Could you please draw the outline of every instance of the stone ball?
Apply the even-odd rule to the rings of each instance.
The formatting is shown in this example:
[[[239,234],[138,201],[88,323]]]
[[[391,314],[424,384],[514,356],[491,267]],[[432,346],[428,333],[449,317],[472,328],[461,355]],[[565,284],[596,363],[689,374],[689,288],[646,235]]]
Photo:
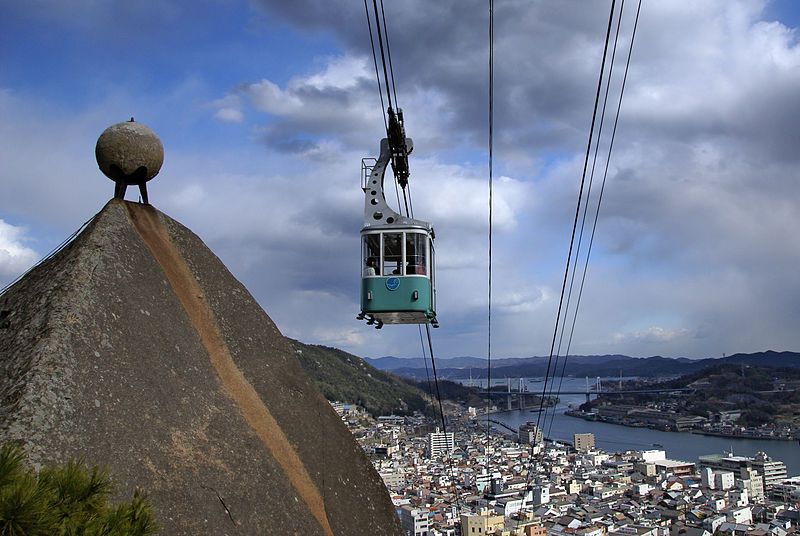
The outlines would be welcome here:
[[[112,170],[112,166],[116,166],[126,178],[132,177],[139,168],[144,168],[144,173],[136,173],[135,184],[143,175],[144,181],[149,181],[157,175],[163,163],[164,153],[163,146],[160,140],[152,130],[143,124],[135,122],[133,118],[129,121],[115,124],[107,128],[98,138],[95,151],[97,163],[101,171],[108,177],[115,181],[115,174]]]

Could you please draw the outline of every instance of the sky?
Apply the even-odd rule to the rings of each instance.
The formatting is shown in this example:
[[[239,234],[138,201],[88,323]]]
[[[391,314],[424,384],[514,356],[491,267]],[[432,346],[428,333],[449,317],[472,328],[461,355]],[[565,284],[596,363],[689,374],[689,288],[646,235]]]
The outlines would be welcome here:
[[[359,174],[361,157],[376,156],[384,128],[363,3],[355,0],[143,0],[139,2],[0,0],[0,287],[21,274],[103,207],[113,194],[113,184],[97,169],[93,145],[106,126],[134,117],[157,132],[165,148],[165,166],[148,187],[152,204],[195,231],[250,291],[285,335],[310,343],[332,345],[366,357],[422,355],[417,326],[387,326],[378,331],[357,321],[363,200]],[[644,0],[596,231],[570,353],[715,357],[738,352],[800,349],[800,209],[800,44],[800,6],[791,0]],[[496,0],[495,5],[494,166],[492,352],[496,358],[549,354],[591,118],[610,4],[609,0]],[[487,355],[488,122],[488,3],[474,0],[404,1],[385,4],[398,100],[415,147],[410,159],[414,213],[436,227],[439,330],[432,332],[436,357]],[[637,5],[629,0],[624,5],[607,118],[612,118]],[[602,173],[598,166],[590,204],[594,207]],[[612,126],[607,122],[600,147],[603,156]]]

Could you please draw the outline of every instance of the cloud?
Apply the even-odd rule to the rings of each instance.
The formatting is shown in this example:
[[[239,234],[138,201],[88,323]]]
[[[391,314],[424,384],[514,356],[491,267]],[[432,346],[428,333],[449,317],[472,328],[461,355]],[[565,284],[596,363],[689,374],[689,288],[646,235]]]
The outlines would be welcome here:
[[[216,100],[211,103],[210,106],[215,109],[214,117],[222,122],[235,123],[241,123],[244,117],[242,110],[241,98],[237,95],[226,95],[225,97]]]
[[[766,17],[767,2],[728,0],[687,3],[676,0],[644,4],[571,353],[621,353],[699,356],[774,348],[798,349],[800,249],[794,247],[800,216],[796,209],[798,142],[800,138],[800,50],[797,30]],[[155,204],[191,227],[220,255],[287,334],[308,342],[334,342],[360,354],[420,354],[416,327],[388,326],[379,332],[354,323],[358,307],[359,242],[363,205],[358,176],[360,158],[375,155],[384,128],[364,16],[359,4],[340,0],[257,1],[267,19],[289,25],[285,48],[298,49],[321,36],[333,46],[309,63],[286,59],[286,69],[219,72],[230,85],[209,91],[203,80],[154,89],[152,94],[131,96],[117,88],[91,108],[45,101],[11,88],[0,93],[0,158],[3,162],[1,216],[30,228],[32,236],[66,236],[108,197],[110,184],[97,173],[91,150],[97,135],[121,109],[143,108],[159,120],[167,155],[164,169],[150,191]],[[607,5],[574,1],[496,5],[493,289],[497,356],[547,354],[557,310],[603,42]],[[386,5],[398,95],[415,148],[411,160],[414,213],[436,226],[440,328],[436,333],[440,355],[480,354],[486,343],[487,285],[487,5],[476,0],[413,1]],[[584,238],[589,238],[603,169],[595,170]],[[629,43],[633,11],[627,4],[619,51]],[[580,283],[578,276],[567,313],[571,319]],[[582,267],[588,243],[572,250]],[[618,53],[615,74],[621,74],[625,55]]]
[[[27,240],[24,228],[14,226],[0,219],[0,285],[6,284],[32,266],[40,257],[38,253],[24,244]]]
[[[684,328],[673,329],[656,326],[651,326],[643,330],[626,333],[618,333],[613,336],[614,341],[618,343],[634,341],[634,342],[653,343],[667,343],[677,339],[687,337],[690,332]]]

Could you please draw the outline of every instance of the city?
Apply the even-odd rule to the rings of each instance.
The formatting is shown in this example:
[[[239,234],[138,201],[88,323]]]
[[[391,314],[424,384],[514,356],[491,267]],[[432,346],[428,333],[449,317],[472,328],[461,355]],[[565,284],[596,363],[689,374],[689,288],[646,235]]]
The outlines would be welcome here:
[[[521,426],[517,436],[493,430],[487,435],[486,421],[475,408],[459,409],[450,405],[452,430],[431,429],[429,420],[423,417],[380,416],[375,420],[354,405],[333,402],[333,406],[372,460],[390,494],[408,536],[448,536],[482,534],[502,536],[620,535],[633,536],[785,535],[796,533],[800,516],[800,476],[789,477],[785,464],[761,452],[753,457],[713,452],[696,460],[669,459],[669,447],[609,453],[595,447],[594,434],[574,434],[572,443],[545,441],[535,421]]]

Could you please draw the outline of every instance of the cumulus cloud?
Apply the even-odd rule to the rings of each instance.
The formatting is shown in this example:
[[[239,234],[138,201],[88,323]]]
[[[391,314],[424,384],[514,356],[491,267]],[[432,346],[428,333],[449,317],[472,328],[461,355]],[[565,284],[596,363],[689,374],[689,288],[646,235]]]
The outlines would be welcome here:
[[[7,283],[15,277],[22,273],[29,268],[39,259],[39,255],[32,249],[25,245],[26,240],[25,229],[14,226],[0,219],[0,286]]]
[[[614,335],[614,341],[620,343],[630,341],[650,343],[664,343],[673,341],[679,338],[685,337],[689,334],[689,330],[682,328],[674,329],[657,326],[651,326],[643,330],[625,333],[618,333]]]
[[[619,353],[699,356],[774,348],[797,349],[800,250],[796,247],[797,142],[800,138],[800,53],[797,30],[767,18],[764,1],[714,0],[695,4],[678,1],[645,2],[571,353]],[[266,14],[302,30],[299,38],[322,29],[338,49],[279,75],[268,72],[235,82],[209,98],[189,83],[177,97],[160,96],[156,110],[206,116],[216,128],[243,135],[244,144],[195,148],[167,138],[167,162],[152,197],[158,205],[197,231],[243,281],[286,333],[303,341],[341,345],[361,355],[420,354],[414,326],[389,326],[379,332],[353,323],[358,307],[359,244],[363,199],[357,182],[360,157],[375,156],[384,129],[363,13],[359,4],[340,0],[257,1]],[[511,2],[496,5],[494,243],[495,352],[508,355],[547,354],[557,306],[602,48],[607,5],[574,1],[537,3]],[[438,355],[481,354],[486,342],[487,258],[486,109],[487,5],[476,0],[411,1],[386,6],[398,95],[415,148],[410,160],[415,214],[436,226],[440,318]],[[108,196],[89,151],[114,107],[103,105],[103,113],[68,113],[7,91],[0,94],[3,200],[0,209],[14,221],[41,222],[68,232]],[[626,10],[620,51],[629,43],[633,10]],[[603,173],[596,171],[591,191],[595,202]],[[58,168],[67,180],[41,183]],[[35,146],[47,145],[47,158],[36,158]],[[180,106],[189,101],[205,103],[188,111]],[[582,267],[587,245],[575,249]],[[78,200],[63,207],[64,197]]]

